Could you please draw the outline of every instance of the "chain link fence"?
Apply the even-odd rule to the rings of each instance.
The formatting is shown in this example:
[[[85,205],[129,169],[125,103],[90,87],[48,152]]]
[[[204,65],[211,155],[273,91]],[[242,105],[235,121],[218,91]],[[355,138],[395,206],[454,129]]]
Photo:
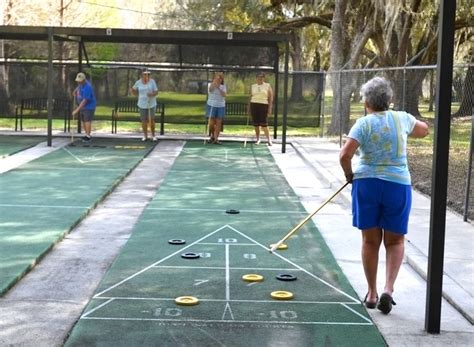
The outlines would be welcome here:
[[[397,110],[403,110],[413,114],[416,118],[427,122],[430,126],[430,134],[427,138],[410,140],[408,151],[409,164],[414,188],[429,196],[431,192],[435,118],[436,66],[426,66],[424,67],[413,67],[384,69],[350,70],[338,72],[329,72],[325,74],[324,102],[322,128],[320,132],[342,144],[344,137],[356,120],[364,115],[364,108],[360,98],[360,89],[363,83],[376,76],[382,76],[390,80],[394,91],[392,109]],[[454,66],[453,75],[452,102],[452,115],[439,115],[451,117],[448,188],[448,206],[454,211],[463,215],[465,221],[474,219],[474,188],[472,183],[473,147],[474,122],[473,118],[474,100],[473,94],[474,84],[474,65]]]
[[[404,110],[429,123],[431,127],[431,135],[425,139],[410,141],[409,152],[409,162],[415,188],[427,195],[431,194],[431,186],[435,105],[436,66],[356,70],[346,70],[339,72],[292,72],[289,77],[287,125],[301,134],[326,137],[342,143],[343,139],[356,119],[365,115],[359,92],[361,85],[375,76],[383,76],[391,81],[394,92],[393,109]],[[451,126],[448,195],[448,206],[464,216],[465,220],[474,220],[474,189],[471,183],[473,157],[473,114],[474,98],[473,93],[474,65],[454,66],[453,74],[452,107]],[[166,105],[166,114],[174,123],[204,124],[204,109],[207,93],[207,84],[216,70],[206,69],[152,69],[152,77],[157,81],[160,91],[157,99]],[[47,68],[45,64],[23,62],[0,65],[2,79],[0,81],[0,117],[14,115],[16,105],[24,98],[45,97],[47,88],[46,82]],[[145,64],[131,66],[107,65],[84,68],[96,91],[98,102],[97,116],[110,117],[112,108],[116,100],[130,97],[130,88],[139,77],[141,69]],[[247,69],[224,70],[228,93],[227,102],[248,103],[250,85],[255,82],[255,70]],[[77,72],[77,64],[54,65],[54,98],[70,98],[72,91],[76,86],[74,79]],[[281,130],[283,105],[283,73],[277,79],[274,73],[268,72],[266,78],[278,94],[278,113],[277,124]],[[245,125],[247,118],[238,117],[233,124]],[[272,117],[268,123],[275,124]],[[227,133],[231,134],[231,129],[226,129]]]

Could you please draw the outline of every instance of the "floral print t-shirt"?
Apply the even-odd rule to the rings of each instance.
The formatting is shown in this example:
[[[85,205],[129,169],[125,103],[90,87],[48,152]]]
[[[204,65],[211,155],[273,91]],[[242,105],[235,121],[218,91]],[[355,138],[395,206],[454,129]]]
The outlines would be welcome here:
[[[408,135],[412,132],[416,122],[416,118],[411,114],[401,111],[384,111],[370,114],[358,119],[347,136],[359,142],[360,160],[354,171],[354,179],[367,178],[376,178],[406,185],[411,185],[411,178],[408,166],[406,150]]]

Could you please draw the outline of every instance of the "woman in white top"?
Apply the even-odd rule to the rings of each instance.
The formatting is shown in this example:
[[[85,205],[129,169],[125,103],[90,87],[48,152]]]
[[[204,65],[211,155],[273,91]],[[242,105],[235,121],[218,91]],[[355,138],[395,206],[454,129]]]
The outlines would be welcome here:
[[[225,115],[225,99],[227,91],[227,87],[224,83],[223,73],[215,73],[213,80],[208,86],[208,97],[206,107],[206,117],[208,118],[208,122],[210,138],[208,142],[215,144],[221,144],[218,140],[220,133],[222,125],[223,120]]]
[[[256,75],[256,83],[251,85],[249,108],[255,130],[256,138],[256,145],[260,144],[260,127],[261,127],[267,139],[268,146],[272,146],[272,142],[270,138],[268,127],[268,115],[272,113],[273,97],[273,93],[270,84],[264,82],[265,74],[261,72]]]
[[[131,89],[131,93],[136,96],[138,95],[138,100],[137,105],[139,109],[143,132],[142,141],[147,141],[148,137],[148,123],[149,125],[152,137],[152,141],[157,141],[155,134],[155,116],[157,103],[156,102],[156,96],[158,93],[158,88],[155,80],[150,77],[150,71],[144,70],[141,75],[141,79],[137,80]]]

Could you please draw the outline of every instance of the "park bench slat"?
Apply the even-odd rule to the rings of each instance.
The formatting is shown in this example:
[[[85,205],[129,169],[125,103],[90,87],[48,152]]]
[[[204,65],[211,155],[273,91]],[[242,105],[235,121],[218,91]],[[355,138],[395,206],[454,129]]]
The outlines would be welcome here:
[[[19,104],[15,109],[15,131],[23,130],[23,119],[48,119],[48,99],[43,97],[36,97],[34,98],[27,98],[21,99]],[[70,121],[72,109],[72,104],[70,99],[54,98],[53,101],[52,113],[53,119],[64,119],[64,132],[71,130],[70,129]]]
[[[120,100],[116,102],[114,108],[112,111],[112,133],[117,133],[117,123],[120,121],[125,121],[129,122],[131,121],[136,122],[140,120],[138,116],[139,110],[136,100]],[[160,135],[164,135],[164,126],[165,108],[165,104],[158,102],[157,101],[155,120],[160,122]],[[133,113],[136,115],[121,115],[121,113]]]

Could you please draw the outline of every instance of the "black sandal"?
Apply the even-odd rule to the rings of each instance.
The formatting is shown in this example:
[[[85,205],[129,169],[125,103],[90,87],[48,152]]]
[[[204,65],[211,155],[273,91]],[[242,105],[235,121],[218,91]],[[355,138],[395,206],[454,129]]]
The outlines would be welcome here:
[[[363,301],[364,304],[366,308],[371,309],[372,309],[376,308],[378,300],[378,296],[376,297],[376,301],[374,302],[369,302],[367,301],[368,295],[368,293],[367,293]]]
[[[396,305],[396,304],[393,299],[392,296],[387,293],[383,293],[380,298],[380,300],[377,306],[377,310],[378,308],[382,313],[387,314],[392,310],[392,305]]]

